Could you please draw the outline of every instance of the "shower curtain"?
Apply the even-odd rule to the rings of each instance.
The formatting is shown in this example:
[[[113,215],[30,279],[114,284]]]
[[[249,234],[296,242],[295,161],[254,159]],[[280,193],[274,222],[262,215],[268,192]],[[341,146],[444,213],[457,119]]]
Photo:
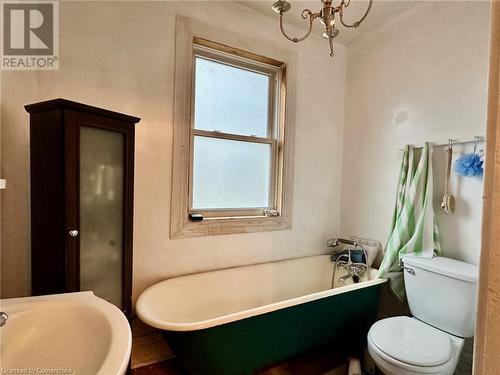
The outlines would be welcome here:
[[[388,278],[390,282],[390,288],[401,301],[405,296],[404,282],[400,260],[406,254],[419,257],[431,258],[440,254],[441,250],[438,229],[433,208],[433,182],[431,152],[429,144],[425,143],[416,170],[414,166],[414,150],[412,146],[405,146],[402,157],[398,182],[396,202],[393,215],[390,232],[387,242],[385,254],[378,272],[378,276]]]

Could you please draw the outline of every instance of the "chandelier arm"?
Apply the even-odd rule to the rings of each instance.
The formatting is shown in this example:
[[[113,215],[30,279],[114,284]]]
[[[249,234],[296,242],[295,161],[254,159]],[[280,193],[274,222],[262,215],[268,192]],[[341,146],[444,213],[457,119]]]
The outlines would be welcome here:
[[[350,25],[343,22],[343,9],[349,6],[350,2],[350,0],[344,1],[346,0],[342,0],[341,4],[339,6],[339,18],[342,25],[347,28],[357,28],[364,20],[367,16],[371,9],[373,2],[373,0],[369,1],[368,7],[364,15],[357,21]]]
[[[309,16],[309,29],[305,35],[299,38],[294,37],[290,37],[284,30],[283,23],[283,15],[282,11],[279,15],[280,17],[280,29],[284,37],[289,40],[295,43],[296,43],[300,42],[304,40],[311,34],[313,25],[313,22],[316,17],[317,16],[310,11],[311,10],[306,9],[302,11],[302,15],[301,15],[304,20],[308,18]]]

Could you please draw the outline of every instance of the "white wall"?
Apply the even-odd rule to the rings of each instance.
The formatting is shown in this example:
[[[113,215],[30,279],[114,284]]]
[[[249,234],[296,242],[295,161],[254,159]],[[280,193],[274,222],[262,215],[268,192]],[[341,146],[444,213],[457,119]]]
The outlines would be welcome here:
[[[345,49],[337,45],[335,59],[329,59],[326,42],[316,35],[297,45],[288,42],[279,34],[278,19],[259,15],[248,9],[232,2],[189,2],[185,4],[169,2],[60,2],[60,70],[49,72],[2,72],[2,173],[8,181],[8,189],[2,193],[2,284],[4,297],[27,295],[30,289],[29,230],[29,135],[28,117],[23,105],[57,97],[62,97],[142,117],[136,133],[135,215],[134,224],[134,297],[149,285],[167,277],[206,270],[325,252],[325,240],[338,232],[340,209],[341,148],[344,100]],[[242,41],[257,40],[251,47],[253,52],[271,55],[274,48],[286,48],[297,53],[296,133],[293,230],[175,240],[169,240],[170,183],[171,179],[175,17],[177,13],[192,17],[241,36]],[[327,67],[329,74],[325,76],[319,67]]]
[[[401,145],[408,143],[414,144],[426,141],[438,141],[472,135],[484,135],[486,124],[487,80],[489,29],[489,3],[485,2],[426,2],[415,7],[388,23],[376,32],[357,40],[348,47],[342,188],[341,233],[353,234],[386,241],[394,204]],[[478,264],[480,246],[482,179],[452,178],[452,191],[457,197],[456,213],[452,216],[442,214],[439,207],[443,192],[444,160],[444,148],[436,148],[434,155],[434,168],[435,184],[434,205],[440,229],[444,255]],[[473,145],[455,147],[458,152],[472,152]]]

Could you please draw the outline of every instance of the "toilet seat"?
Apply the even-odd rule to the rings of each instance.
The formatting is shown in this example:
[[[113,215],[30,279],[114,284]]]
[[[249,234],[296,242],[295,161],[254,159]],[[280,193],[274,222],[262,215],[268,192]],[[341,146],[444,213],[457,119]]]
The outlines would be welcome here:
[[[418,375],[422,374],[433,375],[453,375],[463,343],[463,339],[448,334],[426,324],[414,318],[404,316],[385,319],[377,322],[373,325],[368,334],[368,349],[378,367],[387,375]],[[439,345],[443,346],[436,349]]]
[[[378,321],[371,328],[369,332],[368,337],[378,349],[390,358],[400,362],[415,366],[424,367],[438,366],[445,363],[451,359],[453,351],[449,335],[416,319],[405,316],[399,316]]]

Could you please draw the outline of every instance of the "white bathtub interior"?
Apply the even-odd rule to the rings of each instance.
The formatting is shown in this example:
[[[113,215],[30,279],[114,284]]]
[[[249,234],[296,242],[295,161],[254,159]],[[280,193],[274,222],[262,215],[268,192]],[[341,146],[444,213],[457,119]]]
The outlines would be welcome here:
[[[136,306],[137,313],[142,320],[157,328],[175,330],[187,330],[205,328],[276,310],[282,308],[377,284],[386,280],[375,278],[376,270],[371,270],[370,280],[356,284],[350,284],[332,289],[332,275],[334,267],[328,255],[320,255],[221,270],[184,276],[166,280],[152,286],[139,297]]]

